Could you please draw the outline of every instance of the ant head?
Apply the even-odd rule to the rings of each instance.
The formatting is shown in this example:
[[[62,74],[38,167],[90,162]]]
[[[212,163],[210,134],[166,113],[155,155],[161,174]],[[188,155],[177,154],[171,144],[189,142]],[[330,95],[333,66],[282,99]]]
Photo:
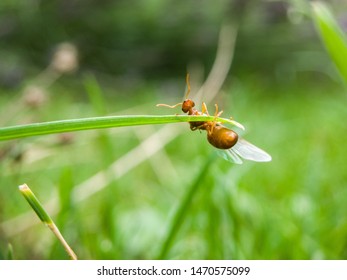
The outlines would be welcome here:
[[[195,105],[194,101],[193,101],[190,99],[185,99],[187,100],[183,101],[182,106],[182,111],[185,113],[189,112]]]

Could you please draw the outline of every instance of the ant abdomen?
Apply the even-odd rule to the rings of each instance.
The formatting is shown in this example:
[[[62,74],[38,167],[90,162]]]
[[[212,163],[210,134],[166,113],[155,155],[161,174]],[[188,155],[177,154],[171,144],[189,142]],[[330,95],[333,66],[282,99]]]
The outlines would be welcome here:
[[[207,134],[207,138],[210,144],[219,149],[229,149],[235,145],[237,143],[238,139],[238,134],[232,130],[222,126],[217,125],[212,128],[209,129]]]

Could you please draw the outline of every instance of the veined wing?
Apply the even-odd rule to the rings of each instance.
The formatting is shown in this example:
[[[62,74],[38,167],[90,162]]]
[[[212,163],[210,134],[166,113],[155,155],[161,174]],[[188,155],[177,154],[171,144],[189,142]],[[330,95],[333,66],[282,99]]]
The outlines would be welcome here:
[[[230,162],[238,164],[242,164],[243,162],[239,156],[238,156],[234,150],[230,149],[226,150],[217,150],[218,154],[226,160]]]
[[[260,162],[267,162],[272,160],[272,157],[267,153],[261,149],[250,143],[242,138],[239,137],[237,143],[229,150],[233,150],[236,154],[242,158],[253,161]]]

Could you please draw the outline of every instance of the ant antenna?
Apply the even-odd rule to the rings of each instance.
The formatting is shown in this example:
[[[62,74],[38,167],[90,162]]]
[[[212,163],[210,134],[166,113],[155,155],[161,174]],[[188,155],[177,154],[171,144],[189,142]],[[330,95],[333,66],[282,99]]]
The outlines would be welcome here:
[[[181,102],[179,103],[178,103],[174,105],[162,104],[158,104],[156,105],[157,107],[162,106],[163,107],[174,108],[180,105],[182,105],[182,102]]]
[[[187,91],[185,97],[185,99],[187,99],[191,89],[190,86],[190,81],[189,80],[190,76],[188,71],[186,77]]]
[[[190,87],[190,83],[189,80],[190,76],[188,72],[186,76],[187,91],[185,97],[185,99],[187,99],[191,89]],[[182,105],[182,102],[181,102],[179,103],[178,103],[174,105],[162,104],[158,104],[156,105],[157,107],[161,106],[163,107],[174,108],[180,105]]]

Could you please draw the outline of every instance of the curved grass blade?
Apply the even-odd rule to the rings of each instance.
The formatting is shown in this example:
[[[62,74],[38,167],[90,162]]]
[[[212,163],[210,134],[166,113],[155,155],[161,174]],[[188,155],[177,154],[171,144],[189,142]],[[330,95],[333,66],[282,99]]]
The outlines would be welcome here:
[[[215,121],[223,123],[227,123],[245,129],[242,125],[235,121],[230,119],[220,118],[216,118],[213,116],[197,116],[175,115],[133,115],[127,116],[112,116],[64,120],[47,122],[41,123],[37,123],[0,128],[0,141],[33,136],[58,133],[85,130],[118,127],[155,124],[160,124],[195,121]]]

